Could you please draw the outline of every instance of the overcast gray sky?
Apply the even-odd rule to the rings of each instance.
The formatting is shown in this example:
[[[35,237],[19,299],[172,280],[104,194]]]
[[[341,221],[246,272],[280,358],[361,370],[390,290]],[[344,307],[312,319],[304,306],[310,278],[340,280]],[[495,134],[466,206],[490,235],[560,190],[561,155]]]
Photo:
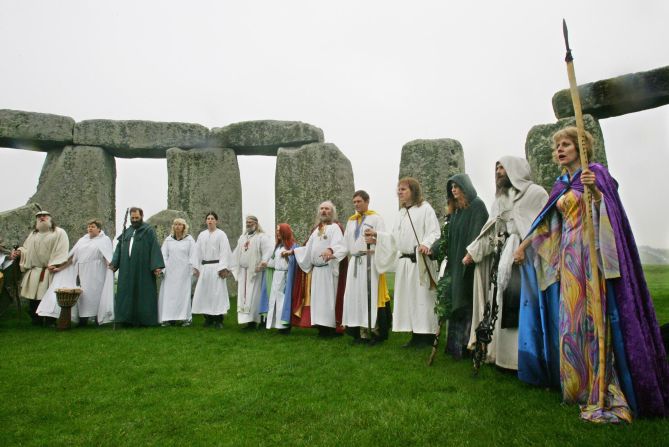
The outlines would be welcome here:
[[[555,122],[550,100],[554,92],[568,86],[560,20],[567,18],[578,81],[583,83],[669,65],[669,2],[662,0],[640,1],[468,1],[236,1],[61,1],[0,0],[0,108],[68,115],[78,121],[97,118],[195,122],[212,128],[255,119],[301,120],[323,128],[327,142],[335,143],[352,162],[357,187],[370,191],[373,206],[391,222],[396,208],[395,190],[402,144],[417,138],[454,138],[463,143],[467,170],[484,201],[490,206],[494,193],[493,164],[502,155],[524,156],[525,137],[532,125]],[[639,244],[669,249],[669,211],[666,195],[669,190],[669,106],[601,121],[611,173],[620,181],[620,192]],[[149,216],[167,207],[167,180],[165,160],[117,159],[117,215],[130,205],[142,205]],[[0,211],[23,205],[34,192],[45,153],[0,148],[0,161],[4,186],[0,192]],[[244,213],[256,213],[266,228],[274,220],[274,157],[240,157]]]

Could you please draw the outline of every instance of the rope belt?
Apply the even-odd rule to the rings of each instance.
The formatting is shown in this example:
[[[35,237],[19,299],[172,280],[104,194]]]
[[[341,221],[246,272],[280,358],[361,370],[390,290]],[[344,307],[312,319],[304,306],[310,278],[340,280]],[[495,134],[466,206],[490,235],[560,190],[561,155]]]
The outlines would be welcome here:
[[[356,258],[354,261],[354,277],[357,278],[358,266],[358,265],[362,263],[362,257],[367,255],[367,253],[365,252],[357,252],[359,253],[355,253],[351,254],[351,257]]]

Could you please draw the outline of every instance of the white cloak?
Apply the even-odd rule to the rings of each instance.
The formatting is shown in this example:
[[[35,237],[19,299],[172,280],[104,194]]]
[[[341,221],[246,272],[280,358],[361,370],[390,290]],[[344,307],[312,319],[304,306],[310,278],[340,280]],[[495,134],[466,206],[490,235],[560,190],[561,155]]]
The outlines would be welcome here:
[[[310,294],[311,292],[311,324],[321,326],[336,327],[335,307],[339,272],[339,263],[341,259],[336,257],[326,262],[320,255],[330,247],[335,253],[336,245],[343,240],[343,235],[337,223],[324,226],[322,229],[317,227],[312,233],[305,247],[294,248],[295,259],[302,270],[307,273],[312,272]]]
[[[191,262],[194,268],[200,272],[193,299],[192,308],[192,314],[220,315],[226,314],[230,307],[227,285],[227,281],[218,275],[219,270],[230,269],[231,252],[227,234],[218,228],[211,233],[207,228],[198,235]],[[201,261],[212,261],[213,259],[219,262],[203,265]]]
[[[191,310],[191,293],[193,273],[193,264],[191,263],[195,246],[195,241],[190,234],[179,240],[170,235],[165,240],[162,245],[161,250],[166,267],[162,271],[163,276],[160,287],[158,302],[158,321],[162,323],[166,321],[188,321],[192,319]]]
[[[434,280],[438,280],[436,263],[418,253],[418,244],[430,247],[440,236],[440,228],[436,214],[430,204],[424,201],[420,206],[414,206],[409,209],[401,208],[398,212],[392,232],[377,232],[377,243],[374,261],[379,274],[395,270],[393,321],[393,332],[410,332],[422,334],[434,334],[438,326],[438,318],[435,311],[436,297],[436,289],[430,289],[430,281],[429,270]],[[400,254],[415,253],[417,263],[413,263],[409,258],[400,258]],[[415,229],[415,235],[409,217],[409,213]]]
[[[498,272],[498,290],[497,294],[498,316],[491,343],[488,347],[487,361],[504,368],[518,370],[518,328],[501,328],[501,317],[503,309],[503,294],[509,279],[513,262],[513,253],[527,233],[532,223],[547,201],[548,195],[543,188],[531,182],[529,164],[524,159],[516,157],[503,157],[499,160],[517,191],[512,191],[505,197],[497,198],[492,205],[489,219],[482,229],[478,237],[467,247],[467,251],[472,257],[476,265],[474,276],[472,322],[468,348],[473,351],[476,340],[475,330],[483,318],[486,302],[492,298],[492,290],[490,286],[491,254],[493,253],[496,228],[505,228],[509,235],[501,254]]]
[[[232,272],[238,283],[237,303],[238,323],[242,324],[261,321],[259,311],[262,277],[263,271],[256,271],[261,262],[268,262],[273,250],[273,240],[265,233],[254,232],[253,234],[244,233],[240,237],[232,256]]]

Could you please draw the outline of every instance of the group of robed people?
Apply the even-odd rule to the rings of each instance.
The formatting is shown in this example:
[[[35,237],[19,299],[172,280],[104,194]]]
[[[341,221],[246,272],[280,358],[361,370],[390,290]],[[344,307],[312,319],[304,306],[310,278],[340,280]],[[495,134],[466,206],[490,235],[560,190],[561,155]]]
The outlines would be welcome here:
[[[205,215],[206,228],[194,239],[185,220],[175,219],[171,233],[159,247],[153,228],[144,222],[142,209],[130,208],[131,225],[119,236],[115,252],[99,221],[89,221],[87,234],[68,252],[67,234],[53,223],[48,212],[37,213],[35,228],[22,247],[11,252],[11,258],[19,258],[24,273],[20,295],[28,300],[34,322],[41,316],[56,317],[59,309],[53,295],[55,288],[76,283],[84,290],[76,313],[85,325],[87,319],[136,325],[191,325],[192,314],[203,314],[205,326],[220,328],[230,307],[226,280],[232,276],[237,282],[237,321],[247,329],[273,328],[287,334],[294,327],[315,327],[322,338],[348,333],[356,344],[375,344],[388,338],[389,330],[412,333],[406,347],[432,346],[443,320],[447,323],[445,352],[455,359],[469,357],[477,342],[477,329],[483,321],[494,325],[485,360],[507,370],[517,370],[519,379],[531,384],[560,388],[565,402],[579,403],[583,419],[595,422],[630,422],[634,416],[665,416],[669,410],[669,370],[660,332],[630,227],[617,191],[618,186],[605,167],[594,162],[585,169],[580,165],[576,128],[566,128],[554,134],[554,161],[563,169],[550,194],[532,182],[528,161],[515,157],[501,157],[495,165],[496,196],[489,213],[467,174],[457,174],[448,179],[446,220],[441,226],[433,208],[424,200],[419,182],[409,177],[399,180],[397,193],[400,205],[392,229],[386,229],[382,216],[369,209],[370,195],[357,190],[352,198],[355,212],[342,226],[332,201],[319,204],[316,223],[303,245],[296,241],[289,223],[278,224],[273,237],[264,232],[255,216],[247,216],[244,231],[232,252],[226,233],[217,227],[218,217],[214,211]],[[586,207],[591,207],[600,284],[593,284],[588,240],[584,220]],[[395,272],[392,311],[386,273]],[[117,294],[114,300],[112,271],[119,270]],[[580,199],[586,187],[594,198],[590,204]],[[593,139],[588,133],[586,150],[592,158]],[[590,299],[592,289],[598,287],[602,300]],[[489,318],[493,301],[497,312],[494,319]],[[159,294],[155,280],[162,277]]]

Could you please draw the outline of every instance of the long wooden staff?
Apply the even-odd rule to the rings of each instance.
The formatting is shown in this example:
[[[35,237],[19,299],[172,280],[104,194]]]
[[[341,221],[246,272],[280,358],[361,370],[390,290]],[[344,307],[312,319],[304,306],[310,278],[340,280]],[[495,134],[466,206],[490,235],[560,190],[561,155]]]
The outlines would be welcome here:
[[[599,398],[598,402],[600,407],[604,407],[605,397],[605,358],[604,323],[602,311],[597,256],[595,248],[595,238],[591,204],[591,195],[588,187],[584,187],[582,198],[585,203],[586,214],[584,230],[588,237],[589,247],[589,256],[591,276],[586,287],[586,301],[593,309],[594,322],[597,332],[598,343],[599,377]],[[586,149],[587,145],[581,103],[576,80],[572,54],[569,46],[566,22],[563,18],[563,32],[566,48],[566,54],[565,61],[567,65],[567,69],[579,143],[579,152],[582,171],[589,168]]]

